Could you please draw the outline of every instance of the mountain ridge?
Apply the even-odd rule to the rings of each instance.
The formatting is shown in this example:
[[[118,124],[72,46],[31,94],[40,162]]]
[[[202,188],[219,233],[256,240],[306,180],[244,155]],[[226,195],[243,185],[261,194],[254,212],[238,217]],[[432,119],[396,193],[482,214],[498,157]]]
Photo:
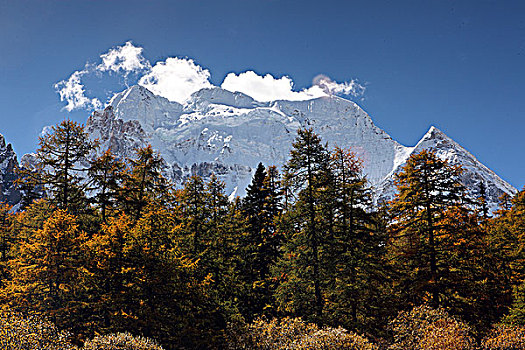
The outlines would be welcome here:
[[[94,112],[88,119],[86,126],[89,133],[94,137],[101,137],[103,147],[115,146],[116,153],[130,157],[134,148],[150,144],[162,155],[167,164],[167,174],[179,184],[192,175],[210,176],[213,172],[226,183],[226,191],[232,196],[243,195],[258,162],[281,167],[286,161],[298,128],[312,127],[328,145],[352,149],[363,161],[363,170],[376,193],[376,200],[386,200],[394,195],[393,178],[409,156],[423,149],[433,148],[442,159],[447,159],[452,165],[462,165],[465,169],[462,181],[476,194],[476,187],[483,181],[490,194],[490,205],[495,209],[498,197],[505,192],[513,195],[516,190],[478,160],[469,152],[437,128],[432,125],[416,145],[409,147],[400,144],[383,130],[375,125],[369,115],[354,102],[337,96],[328,96],[302,101],[279,100],[267,102],[260,102],[243,93],[228,91],[217,87],[203,89],[196,92],[183,104],[172,102],[155,94],[143,87],[137,85],[115,95],[105,110]]]

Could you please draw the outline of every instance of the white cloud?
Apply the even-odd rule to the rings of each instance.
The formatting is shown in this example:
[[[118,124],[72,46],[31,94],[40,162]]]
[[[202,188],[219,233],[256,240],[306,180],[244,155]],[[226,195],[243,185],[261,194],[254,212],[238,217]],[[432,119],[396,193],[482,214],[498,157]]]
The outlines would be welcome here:
[[[313,86],[317,86],[323,90],[327,95],[350,95],[355,97],[364,95],[365,87],[354,80],[348,81],[350,82],[337,83],[327,76],[322,74],[317,76],[313,80]]]
[[[86,63],[83,69],[76,71],[67,79],[58,82],[54,86],[62,101],[67,103],[64,109],[71,111],[75,109],[100,109],[104,105],[96,96],[108,96],[103,82],[119,79],[119,83],[122,87],[138,83],[156,94],[177,102],[182,103],[189,98],[191,94],[203,88],[210,88],[214,86],[210,83],[210,72],[197,64],[190,58],[170,57],[153,65],[143,56],[143,48],[134,45],[129,41],[122,45],[113,47],[99,56],[99,62],[93,63]],[[242,92],[261,102],[277,100],[306,100],[324,96],[341,95],[361,96],[366,88],[354,80],[340,83],[335,81],[324,75],[315,76],[312,86],[295,92],[293,80],[287,76],[277,78],[269,74],[262,76],[250,70],[239,74],[231,73],[224,78],[221,87],[228,90]],[[87,96],[85,83],[90,83],[89,94],[95,96]],[[93,77],[97,83],[93,85]]]
[[[97,70],[103,72],[108,71],[117,72],[121,71],[125,73],[144,70],[150,68],[150,63],[142,55],[143,48],[134,46],[129,40],[122,46],[117,46],[111,49],[107,53],[100,55],[102,63],[97,66]]]
[[[54,85],[55,88],[59,94],[61,102],[66,100],[67,104],[64,108],[69,111],[80,108],[97,109],[102,107],[102,103],[96,98],[91,99],[86,96],[84,86],[81,82],[81,77],[89,72],[86,70],[74,72],[69,78],[68,80],[64,80]]]
[[[81,78],[99,73],[110,72],[123,73],[125,77],[131,72],[141,72],[149,69],[151,65],[142,55],[143,48],[134,46],[129,40],[122,46],[117,46],[111,49],[106,53],[100,55],[101,63],[97,65],[86,63],[83,70],[75,71],[67,80],[63,80],[55,84],[54,86],[60,97],[60,101],[66,101],[67,105],[63,108],[69,111],[76,109],[99,109],[103,106],[101,102],[98,98],[89,98],[86,94],[85,88]]]
[[[284,76],[280,78],[276,78],[270,74],[262,76],[252,71],[246,71],[238,75],[234,73],[229,73],[225,78],[221,86],[224,89],[236,92],[242,92],[261,102],[285,99],[288,100],[306,100],[328,95],[320,87],[315,85],[307,89],[302,90],[298,92],[293,90],[293,82],[291,78]]]
[[[162,62],[157,62],[151,69],[149,73],[145,75],[139,80],[139,84],[145,87],[156,94],[167,98],[167,99],[181,103],[185,101],[192,93],[203,88],[209,88],[214,86],[209,81],[210,75],[209,71],[196,64],[192,59],[184,58],[171,57]]]

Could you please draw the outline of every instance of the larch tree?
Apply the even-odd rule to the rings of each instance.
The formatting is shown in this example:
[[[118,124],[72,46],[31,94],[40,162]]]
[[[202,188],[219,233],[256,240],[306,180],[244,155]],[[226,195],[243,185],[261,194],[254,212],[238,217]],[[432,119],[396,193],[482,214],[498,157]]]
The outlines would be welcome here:
[[[290,154],[290,158],[284,168],[284,180],[289,188],[297,195],[297,199],[284,216],[282,225],[286,226],[283,260],[279,262],[281,274],[285,276],[276,293],[281,309],[299,316],[306,315],[313,316],[316,322],[322,322],[325,299],[323,282],[325,278],[324,261],[320,261],[323,255],[322,251],[326,245],[326,237],[331,229],[329,225],[330,218],[323,217],[327,209],[326,195],[329,190],[331,178],[329,155],[326,147],[312,129],[300,129]]]
[[[122,189],[126,167],[126,164],[120,160],[108,149],[105,153],[93,160],[91,162],[88,172],[91,188],[94,192],[91,202],[97,205],[100,211],[103,223],[107,222],[107,216],[113,212],[117,207],[118,196]]]
[[[11,213],[12,207],[7,204],[1,204],[0,207],[0,286],[2,285],[3,281],[7,280],[9,276],[8,262],[12,257],[12,247],[15,243],[15,238],[13,234],[12,226],[14,219],[14,214]]]
[[[326,250],[327,260],[332,262],[332,284],[327,293],[327,312],[330,316],[332,324],[342,324],[347,328],[364,330],[365,326],[375,315],[373,309],[379,307],[378,302],[381,297],[381,285],[386,279],[386,273],[384,261],[384,237],[377,228],[376,216],[372,209],[372,198],[371,189],[361,171],[361,162],[353,152],[337,147],[331,152],[330,165],[332,173],[331,195],[333,222],[331,246]]]
[[[178,193],[178,210],[181,222],[178,227],[178,236],[181,241],[181,246],[186,249],[186,253],[195,256],[201,254],[207,238],[207,233],[211,216],[208,206],[209,200],[209,196],[204,182],[202,178],[197,176],[193,176],[184,183],[184,187]]]
[[[13,308],[25,312],[31,311],[42,313],[51,318],[58,327],[73,330],[78,334],[83,333],[83,310],[85,298],[85,279],[87,274],[85,256],[85,244],[87,240],[86,234],[80,230],[75,216],[62,209],[57,209],[44,223],[43,228],[36,231],[19,245],[16,258],[10,260],[9,265],[11,272],[11,278],[1,291],[3,299]]]
[[[409,292],[406,296],[416,304],[428,298],[432,306],[436,307],[440,305],[440,295],[442,291],[441,280],[443,268],[441,239],[439,223],[445,211],[450,208],[462,205],[465,197],[463,185],[459,182],[460,168],[451,166],[445,161],[438,158],[434,151],[424,150],[409,158],[400,173],[396,174],[395,181],[398,191],[390,206],[394,222],[390,225],[390,239],[391,247],[400,266],[406,273],[402,288]]]
[[[47,195],[53,199],[59,208],[68,210],[74,213],[78,213],[86,208],[86,201],[85,190],[88,185],[85,176],[88,166],[88,157],[98,148],[98,142],[90,140],[82,125],[70,120],[64,120],[60,124],[53,126],[50,132],[40,137],[39,146],[36,153],[35,162],[30,168],[20,170],[21,175],[20,180],[23,187],[32,188],[42,187]]]
[[[502,202],[502,209],[498,212],[499,216],[493,220],[490,226],[491,238],[493,236],[495,251],[504,253],[502,259],[509,268],[508,273],[513,290],[513,296],[512,305],[509,312],[504,321],[510,324],[514,324],[525,325],[525,224],[525,189],[521,189],[510,201],[511,207],[508,203]]]
[[[169,201],[169,197],[170,187],[169,183],[162,174],[162,169],[164,162],[160,155],[154,151],[150,144],[147,146],[136,150],[136,157],[127,160],[130,164],[130,169],[124,176],[123,186],[120,191],[119,200],[124,211],[129,214],[134,220],[138,220],[142,214],[142,210],[152,201],[160,202]]]

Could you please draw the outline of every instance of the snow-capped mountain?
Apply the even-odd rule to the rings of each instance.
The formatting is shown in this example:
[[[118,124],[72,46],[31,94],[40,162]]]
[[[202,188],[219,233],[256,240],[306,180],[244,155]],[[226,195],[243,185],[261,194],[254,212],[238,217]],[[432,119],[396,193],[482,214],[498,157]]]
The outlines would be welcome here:
[[[415,147],[402,146],[374,124],[368,114],[353,102],[336,96],[322,97],[305,101],[287,101],[259,102],[242,93],[235,93],[219,88],[203,89],[194,93],[183,105],[153,94],[144,87],[136,85],[116,95],[105,110],[94,112],[86,124],[87,130],[93,138],[99,138],[104,148],[108,147],[121,156],[133,156],[134,149],[149,143],[162,155],[167,164],[167,174],[178,183],[195,174],[206,177],[214,173],[225,182],[227,192],[233,196],[244,194],[253,172],[258,163],[281,166],[286,162],[297,129],[301,127],[312,127],[329,145],[352,149],[363,160],[363,170],[376,192],[376,199],[392,198],[394,192],[393,177],[411,154],[430,148],[435,149],[439,156],[464,167],[463,181],[475,193],[479,188],[479,182],[484,182],[491,206],[495,206],[498,198],[503,192],[514,194],[516,190],[477,160],[467,151],[433,126]]]
[[[18,165],[17,157],[10,143],[6,145],[5,138],[0,134],[0,203],[7,203],[13,205],[17,204],[20,200],[20,191],[16,187],[14,183],[17,177],[15,170]]]
[[[495,173],[480,162],[470,153],[434,126],[432,126],[418,143],[416,146],[407,148],[410,152],[406,154],[406,158],[413,154],[416,154],[425,149],[431,149],[435,151],[437,156],[448,161],[452,165],[460,165],[463,170],[461,177],[461,182],[467,187],[474,198],[481,196],[482,182],[485,187],[485,194],[488,199],[488,205],[491,210],[495,210],[498,205],[498,199],[504,192],[514,196],[516,189],[502,179]],[[405,160],[394,168],[391,172],[381,183],[378,187],[376,193],[376,198],[386,200],[392,199],[395,193],[394,178],[394,174],[398,173],[405,164]]]

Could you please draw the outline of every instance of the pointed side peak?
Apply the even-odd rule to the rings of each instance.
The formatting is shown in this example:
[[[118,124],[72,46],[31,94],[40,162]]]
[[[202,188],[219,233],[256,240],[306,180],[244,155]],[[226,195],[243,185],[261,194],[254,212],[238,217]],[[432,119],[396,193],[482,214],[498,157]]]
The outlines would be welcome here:
[[[432,125],[427,132],[427,134],[445,134],[442,131],[435,126]]]
[[[431,126],[421,140],[438,139],[451,139],[446,134],[436,127],[435,126]]]
[[[437,132],[441,132],[436,126],[432,125],[427,132],[427,133],[431,133],[437,131]]]

